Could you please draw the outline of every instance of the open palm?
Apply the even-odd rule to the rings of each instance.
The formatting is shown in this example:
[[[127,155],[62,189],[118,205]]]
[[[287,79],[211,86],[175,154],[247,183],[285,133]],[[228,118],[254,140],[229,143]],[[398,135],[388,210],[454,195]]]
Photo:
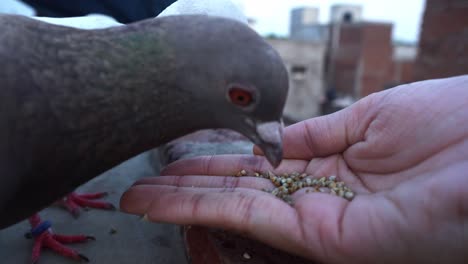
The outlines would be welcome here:
[[[466,263],[468,258],[468,194],[468,76],[428,81],[401,86],[366,97],[350,107],[334,114],[308,120],[286,128],[284,140],[284,161],[274,172],[304,172],[318,177],[336,175],[358,194],[351,202],[336,196],[300,190],[293,194],[293,207],[260,189],[273,187],[267,179],[251,177],[231,177],[243,168],[249,172],[273,170],[256,148],[256,155],[227,155],[195,158],[177,161],[163,170],[161,177],[147,178],[135,184],[122,197],[121,206],[124,211],[146,216],[153,221],[214,226],[238,231],[276,247],[310,258],[332,263],[384,263],[400,261]]]

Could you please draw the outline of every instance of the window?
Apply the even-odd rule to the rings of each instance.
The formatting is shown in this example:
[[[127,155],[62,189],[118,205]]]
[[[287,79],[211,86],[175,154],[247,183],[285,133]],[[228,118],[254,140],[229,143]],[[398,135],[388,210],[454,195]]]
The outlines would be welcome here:
[[[302,80],[306,77],[305,76],[307,69],[305,66],[299,65],[294,65],[292,68],[292,78],[295,80]]]
[[[353,22],[353,17],[351,13],[349,12],[345,12],[343,16],[343,22],[345,23],[349,23]]]

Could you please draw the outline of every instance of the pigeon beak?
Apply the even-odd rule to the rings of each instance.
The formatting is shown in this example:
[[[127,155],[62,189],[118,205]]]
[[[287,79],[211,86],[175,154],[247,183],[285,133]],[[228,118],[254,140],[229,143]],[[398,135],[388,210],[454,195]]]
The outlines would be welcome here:
[[[282,144],[283,130],[284,126],[282,121],[278,121],[261,123],[256,124],[256,128],[257,134],[259,138],[258,142],[254,142],[263,152],[267,159],[274,168],[278,167],[282,160],[283,150]]]

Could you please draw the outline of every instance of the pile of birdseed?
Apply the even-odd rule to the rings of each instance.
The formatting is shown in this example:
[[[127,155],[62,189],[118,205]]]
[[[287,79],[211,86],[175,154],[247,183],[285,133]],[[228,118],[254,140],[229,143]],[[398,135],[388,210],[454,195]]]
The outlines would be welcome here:
[[[338,196],[350,201],[354,198],[355,194],[343,181],[337,181],[337,177],[333,175],[328,177],[322,177],[318,179],[314,178],[310,175],[303,173],[299,173],[295,172],[291,173],[284,173],[280,175],[276,175],[269,171],[268,172],[258,173],[259,172],[254,173],[254,176],[270,180],[276,187],[272,190],[263,190],[270,193],[281,199],[291,205],[293,205],[291,195],[298,190],[304,188],[309,187],[305,193],[314,192],[328,193],[332,195]],[[235,176],[247,176],[246,170],[241,170]]]

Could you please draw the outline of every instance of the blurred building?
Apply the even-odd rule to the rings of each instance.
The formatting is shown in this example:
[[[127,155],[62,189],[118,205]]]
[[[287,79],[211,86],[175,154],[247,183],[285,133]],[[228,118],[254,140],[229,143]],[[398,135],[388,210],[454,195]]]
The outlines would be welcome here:
[[[267,38],[268,42],[277,50],[285,63],[289,74],[289,85],[290,87],[284,113],[286,121],[295,122],[317,116],[321,114],[321,105],[324,99],[324,78],[323,71],[325,55],[327,34],[328,34],[327,25],[320,25],[318,21],[319,15],[319,9],[311,7],[295,8],[291,11],[290,22],[290,36],[286,38],[271,37]]]
[[[435,78],[441,78],[459,75],[468,74],[468,1],[464,0],[427,0],[424,14],[423,15],[422,29],[419,42],[419,51],[414,70],[414,81]]]
[[[268,41],[279,53],[286,65],[289,75],[289,91],[284,113],[285,118],[291,122],[298,121],[321,115],[321,104],[324,97],[323,90],[323,72],[324,58],[326,46],[322,43],[318,42],[314,43],[285,39],[268,39]]]
[[[334,5],[331,11],[331,23],[329,28],[330,32],[328,42],[326,77],[328,88],[335,90],[339,97],[350,96],[353,98],[359,98],[382,89],[390,82],[390,78],[389,73],[392,66],[392,25],[385,23],[374,23],[361,20],[362,7],[353,5]]]
[[[292,36],[296,34],[296,33],[304,28],[318,24],[319,14],[319,9],[314,7],[303,7],[301,8],[296,8],[291,10],[290,25],[290,35]]]
[[[372,22],[364,20],[362,16],[363,11],[360,5],[342,4],[331,6],[330,20],[329,24],[319,24],[319,9],[312,7],[304,7],[293,9],[290,16],[290,38],[270,38],[269,42],[277,49],[287,65],[290,76],[290,89],[284,115],[293,121],[297,121],[334,111],[347,106],[366,95],[405,83],[413,81],[414,63],[418,53],[418,46],[414,44],[394,42],[392,38],[393,25],[389,23]]]
[[[392,67],[393,50],[391,34],[393,25],[384,23],[360,22],[338,22],[330,25],[330,36],[327,63],[327,83],[330,89],[335,89],[338,94],[342,96],[351,96],[355,98],[359,98],[384,89],[391,81],[390,71]]]
[[[325,42],[328,37],[327,25],[323,25],[319,24],[319,9],[314,7],[303,7],[299,8],[296,8],[291,11],[290,22],[290,36],[289,36],[291,40],[302,41],[321,42]]]
[[[331,15],[330,22],[333,23],[353,23],[360,22],[362,19],[362,6],[360,5],[344,4],[341,4],[337,5],[333,5],[331,8]]]
[[[368,95],[403,83],[407,83],[412,81],[415,59],[419,50],[415,44],[393,42],[392,36],[393,24],[367,21],[362,19],[362,7],[353,5],[336,5],[332,7],[326,61],[326,74],[327,88],[333,90],[337,97],[348,97],[352,98],[351,102]]]

